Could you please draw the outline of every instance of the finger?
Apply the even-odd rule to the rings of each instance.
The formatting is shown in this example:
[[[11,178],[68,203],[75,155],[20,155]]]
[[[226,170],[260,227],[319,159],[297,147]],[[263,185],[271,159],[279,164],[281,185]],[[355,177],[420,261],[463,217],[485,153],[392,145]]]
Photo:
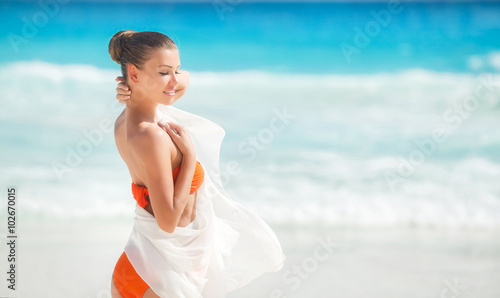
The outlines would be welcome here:
[[[116,90],[118,95],[125,95],[130,96],[131,92],[129,91],[127,91],[122,89],[118,89]]]
[[[172,138],[178,138],[180,137],[173,129],[166,127],[165,130]]]
[[[159,120],[157,123],[160,125],[164,126],[168,126],[168,122],[166,122],[163,120]]]
[[[166,124],[167,124],[174,128],[178,129],[178,130],[182,128],[182,126],[176,123],[172,122],[166,122]]]
[[[127,96],[128,98],[130,97],[130,93],[126,92],[122,90],[123,91],[117,91],[117,96]]]
[[[131,98],[130,97],[129,95],[128,95],[117,94],[116,97],[117,100],[121,101],[125,101]]]
[[[126,90],[122,88],[118,87],[115,88],[117,89],[115,89],[117,93],[117,94],[130,95],[131,93],[131,91],[130,90]]]
[[[163,129],[168,132],[169,131],[173,130],[172,129],[172,127],[166,122],[162,123],[164,122],[160,123],[162,122],[158,122],[158,123],[162,129]]]
[[[166,125],[160,122],[157,122],[157,123],[160,127],[166,131]]]
[[[115,78],[115,81],[118,81],[125,82],[125,80],[124,76],[117,76],[117,78]]]
[[[167,125],[168,131],[172,131],[176,136],[181,136],[183,135],[182,126],[181,126],[177,124],[172,125],[172,123],[171,122],[167,122]]]
[[[118,87],[119,88],[125,90],[130,90],[129,86],[123,82],[121,82],[117,85]]]
[[[163,130],[168,133],[166,127],[162,125],[159,123],[158,122],[159,127]]]
[[[183,126],[180,125],[172,122],[167,122],[167,124],[169,127],[169,128],[173,130],[176,134],[181,135],[183,130]]]

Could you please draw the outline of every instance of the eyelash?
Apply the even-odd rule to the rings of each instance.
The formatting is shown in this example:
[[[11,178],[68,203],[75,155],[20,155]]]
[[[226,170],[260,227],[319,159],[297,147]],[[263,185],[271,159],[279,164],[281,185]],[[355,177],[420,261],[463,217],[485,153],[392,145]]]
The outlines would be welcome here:
[[[161,75],[167,75],[170,73],[166,72],[168,73],[164,73],[160,72]],[[178,72],[176,72],[176,74],[181,74]]]

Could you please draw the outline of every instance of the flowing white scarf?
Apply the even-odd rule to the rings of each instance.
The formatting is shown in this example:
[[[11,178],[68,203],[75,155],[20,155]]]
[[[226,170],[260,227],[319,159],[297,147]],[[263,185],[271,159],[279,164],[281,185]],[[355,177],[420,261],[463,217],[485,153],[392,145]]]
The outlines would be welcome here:
[[[205,174],[203,182],[197,192],[196,217],[187,227],[176,227],[173,233],[168,233],[160,229],[154,217],[136,204],[133,230],[125,247],[126,254],[136,271],[159,297],[214,298],[225,297],[225,293],[244,286],[263,273],[276,271],[282,268],[285,258],[277,237],[267,224],[256,214],[231,199],[225,191],[220,178],[219,161],[220,147],[226,131],[212,121],[171,106],[159,105],[157,109],[159,121],[178,123],[188,129],[193,143],[197,159],[203,167]]]

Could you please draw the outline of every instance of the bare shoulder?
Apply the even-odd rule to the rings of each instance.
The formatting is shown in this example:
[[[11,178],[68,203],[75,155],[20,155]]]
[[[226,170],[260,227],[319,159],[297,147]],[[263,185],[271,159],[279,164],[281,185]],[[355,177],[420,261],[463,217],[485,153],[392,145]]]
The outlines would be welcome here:
[[[169,156],[169,161],[175,150],[175,146],[169,135],[161,128],[157,124],[147,123],[142,123],[134,134],[127,139],[127,145],[138,155],[139,159],[142,163],[152,162],[160,156]]]
[[[116,133],[123,124],[124,122],[124,117],[125,109],[117,118],[114,124],[114,129],[115,135]]]

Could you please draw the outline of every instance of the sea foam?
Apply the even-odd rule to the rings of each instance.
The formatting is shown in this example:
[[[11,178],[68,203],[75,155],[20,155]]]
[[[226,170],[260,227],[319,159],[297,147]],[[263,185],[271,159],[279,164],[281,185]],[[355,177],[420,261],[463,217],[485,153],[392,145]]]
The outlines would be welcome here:
[[[409,69],[398,73],[346,75],[332,74],[324,75],[278,74],[255,71],[225,72],[191,72],[191,84],[185,96],[175,103],[177,107],[207,118],[221,125],[227,131],[221,150],[221,170],[225,187],[232,197],[260,214],[270,223],[284,225],[362,226],[500,227],[500,189],[497,182],[500,177],[500,161],[498,153],[500,142],[498,111],[500,76],[496,74],[441,73],[422,69]],[[20,196],[20,207],[26,218],[77,217],[132,218],[134,201],[131,195],[129,174],[116,149],[112,133],[99,128],[102,121],[113,122],[124,107],[114,99],[118,69],[101,69],[87,65],[57,65],[37,60],[0,65],[0,91],[4,100],[0,101],[2,185],[18,187]],[[489,92],[477,100],[477,107],[462,114],[456,109],[472,97],[486,77]],[[436,129],[447,129],[447,135],[441,143],[429,143]],[[237,174],[229,171],[228,165],[238,165]],[[88,152],[81,151],[83,144],[92,144]],[[457,116],[453,127],[447,116]],[[57,176],[57,166],[67,170]],[[98,133],[103,138],[92,140]],[[81,158],[76,163],[74,153]]]

